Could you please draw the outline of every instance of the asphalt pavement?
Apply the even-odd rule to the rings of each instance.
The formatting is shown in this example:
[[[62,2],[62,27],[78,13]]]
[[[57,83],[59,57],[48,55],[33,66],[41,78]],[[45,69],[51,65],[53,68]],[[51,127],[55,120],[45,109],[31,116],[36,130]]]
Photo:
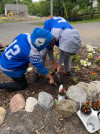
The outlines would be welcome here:
[[[4,44],[5,46],[9,45],[16,36],[21,33],[29,33],[31,34],[34,28],[37,27],[41,27],[42,29],[43,25],[38,25],[38,23],[42,23],[45,21],[35,21],[33,22],[26,22],[10,23],[0,23],[0,42]],[[95,46],[100,47],[100,22],[94,22],[90,23],[84,23],[72,24],[73,28],[78,29],[80,33],[82,41],[85,45],[89,43],[90,44],[93,46]]]

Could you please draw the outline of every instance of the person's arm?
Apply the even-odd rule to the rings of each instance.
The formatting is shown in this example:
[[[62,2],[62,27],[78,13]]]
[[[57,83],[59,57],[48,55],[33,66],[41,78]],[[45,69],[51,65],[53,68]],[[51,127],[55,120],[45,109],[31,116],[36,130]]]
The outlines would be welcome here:
[[[48,54],[50,59],[52,62],[52,67],[54,71],[57,67],[57,64],[55,58],[54,59],[53,49],[49,49],[51,50],[48,49]]]
[[[42,57],[39,55],[34,55],[30,57],[30,62],[36,67],[38,71],[44,75],[45,75],[45,77],[49,79],[49,83],[52,84],[54,83],[54,79],[53,78],[43,64],[44,63]]]
[[[61,68],[62,63],[64,62],[65,56],[65,52],[63,51],[60,52],[60,57],[58,63],[57,70],[56,74],[59,73],[59,72]]]
[[[51,77],[50,73],[48,73],[44,76],[49,79],[49,83],[52,84],[54,84],[54,80],[52,76]]]

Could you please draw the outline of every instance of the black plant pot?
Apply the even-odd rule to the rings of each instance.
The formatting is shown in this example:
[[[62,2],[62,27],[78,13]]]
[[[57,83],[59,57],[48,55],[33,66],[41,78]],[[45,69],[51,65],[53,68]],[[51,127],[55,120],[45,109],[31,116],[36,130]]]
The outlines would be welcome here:
[[[90,115],[92,111],[91,112],[91,108],[88,108],[89,111],[85,111],[84,109],[86,106],[87,105],[82,105],[80,111],[81,109],[81,112],[85,115]]]

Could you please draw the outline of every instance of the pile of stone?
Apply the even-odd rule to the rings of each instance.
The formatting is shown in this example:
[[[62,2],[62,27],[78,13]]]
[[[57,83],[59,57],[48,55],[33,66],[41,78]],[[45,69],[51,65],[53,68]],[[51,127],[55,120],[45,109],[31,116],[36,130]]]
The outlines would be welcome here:
[[[36,105],[40,105],[42,107],[46,108],[50,108],[54,106],[54,108],[58,113],[63,115],[67,117],[71,117],[75,112],[75,109],[74,111],[73,107],[77,109],[77,104],[81,102],[85,102],[87,98],[87,97],[96,95],[100,93],[100,81],[93,81],[89,83],[80,82],[76,85],[73,85],[69,87],[66,93],[66,99],[60,101],[58,100],[54,100],[51,94],[48,93],[43,91],[39,93],[38,98],[39,99],[37,99],[33,97],[28,97],[25,102],[25,100],[24,98],[21,94],[17,94],[12,97],[10,101],[10,108],[11,112],[16,112],[22,110],[26,111],[27,112],[33,112]],[[0,124],[2,124],[4,120],[6,114],[6,110],[2,107],[0,107]]]

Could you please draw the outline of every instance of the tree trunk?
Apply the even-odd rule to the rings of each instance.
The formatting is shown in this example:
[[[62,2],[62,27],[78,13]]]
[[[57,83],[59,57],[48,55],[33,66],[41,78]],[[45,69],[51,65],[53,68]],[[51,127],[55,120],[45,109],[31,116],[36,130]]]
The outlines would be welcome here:
[[[93,16],[93,1],[95,0],[91,0],[90,5],[90,17],[92,20]]]

